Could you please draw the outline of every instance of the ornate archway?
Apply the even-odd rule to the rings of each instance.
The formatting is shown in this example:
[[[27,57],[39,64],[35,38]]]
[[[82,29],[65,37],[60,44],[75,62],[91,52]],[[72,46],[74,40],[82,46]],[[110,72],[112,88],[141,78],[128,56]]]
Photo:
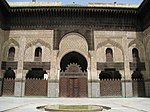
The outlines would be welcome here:
[[[61,70],[60,75],[60,97],[87,97],[88,95],[88,89],[87,84],[88,86],[87,71],[87,62],[84,56],[83,56],[79,53],[75,52],[71,52],[67,54],[66,54],[62,59],[60,63]]]

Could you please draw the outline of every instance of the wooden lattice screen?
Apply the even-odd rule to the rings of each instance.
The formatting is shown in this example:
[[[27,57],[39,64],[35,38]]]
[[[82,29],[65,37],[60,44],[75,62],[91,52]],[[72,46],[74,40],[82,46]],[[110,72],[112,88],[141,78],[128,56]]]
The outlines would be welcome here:
[[[144,80],[136,79],[138,80],[132,80],[133,96],[137,97],[140,96],[142,96],[140,97],[145,96],[145,91]]]
[[[122,91],[121,80],[100,80],[100,95],[103,96],[122,96]]]
[[[13,96],[14,94],[14,93],[15,79],[11,79],[11,78],[8,79],[4,78],[3,82],[3,86],[2,95],[5,96]]]
[[[28,78],[25,82],[25,96],[47,96],[47,92],[48,82],[47,80],[43,80],[29,79],[28,81]]]

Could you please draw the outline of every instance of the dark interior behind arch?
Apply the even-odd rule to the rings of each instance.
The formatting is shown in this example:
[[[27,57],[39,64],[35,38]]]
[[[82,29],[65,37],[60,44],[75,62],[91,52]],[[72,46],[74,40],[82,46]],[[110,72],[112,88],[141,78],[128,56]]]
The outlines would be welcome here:
[[[75,51],[71,52],[65,55],[62,59],[60,63],[61,71],[65,71],[67,66],[71,63],[74,64],[72,63],[78,64],[81,68],[82,71],[87,71],[87,61],[84,56],[77,52],[73,52]]]

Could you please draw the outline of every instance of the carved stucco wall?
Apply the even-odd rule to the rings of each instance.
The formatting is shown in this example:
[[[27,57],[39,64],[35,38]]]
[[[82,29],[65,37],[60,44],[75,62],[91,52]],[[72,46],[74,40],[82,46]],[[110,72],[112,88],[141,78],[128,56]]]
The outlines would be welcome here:
[[[27,40],[27,41],[25,49],[25,56],[24,61],[33,62],[34,60],[35,49],[38,47],[41,47],[42,51],[42,62],[50,62],[51,58],[51,56],[52,44],[50,43],[52,43],[50,39],[46,38],[42,39],[44,38],[37,38],[39,39],[35,38],[31,38],[33,39]]]
[[[36,47],[41,47],[43,51],[42,57],[42,61],[50,61],[51,57],[50,56],[51,53],[49,52],[52,50],[53,42],[53,30],[14,30],[10,31],[7,31],[8,40],[6,40],[2,48],[3,55],[2,58],[3,56],[5,61],[7,56],[8,50],[9,48],[14,46],[16,49],[16,54],[15,56],[16,62],[18,58],[19,60],[20,53],[19,55],[19,46],[23,44],[23,46],[25,46],[22,50],[22,47],[20,50],[24,51],[21,53],[24,53],[24,60],[27,61],[33,61],[34,55],[34,51]],[[23,43],[19,40],[21,40],[24,39]]]
[[[97,62],[106,62],[106,50],[107,48],[111,48],[113,52],[113,61],[116,62],[123,62],[123,54],[122,50],[123,50],[121,45],[115,41],[111,40],[112,39],[108,39],[102,42],[98,43],[97,47],[97,51],[96,55],[97,59]]]
[[[90,71],[90,67],[89,69],[90,63],[90,56],[88,50],[88,46],[87,42],[83,36],[78,33],[70,33],[66,35],[61,39],[59,46],[59,50],[57,54],[57,60],[58,70],[60,70],[60,62],[64,55],[70,52],[74,51],[79,53],[85,57],[88,63],[88,69],[87,67],[88,75],[89,76],[91,75],[89,71]],[[59,72],[57,73],[59,74]],[[59,77],[59,75],[57,76]]]
[[[123,42],[122,40],[125,35],[126,37],[126,33],[125,32],[111,31],[95,31],[94,34],[95,41],[93,42],[95,42],[96,58],[97,62],[106,62],[106,50],[107,48],[111,48],[113,51],[113,58],[114,62],[123,62],[124,60],[124,52],[122,44]]]
[[[106,48],[112,48],[114,55],[114,62],[124,62],[124,57],[129,54],[128,59],[129,57],[129,61],[130,63],[133,59],[132,58],[132,50],[133,48],[137,48],[139,50],[139,54],[140,60],[144,62],[145,60],[145,49],[143,44],[141,40],[142,36],[143,35],[140,35],[135,32],[123,32],[125,31],[120,32],[114,31],[110,32],[104,31],[105,32],[99,31],[95,31],[95,47],[97,51],[97,61],[104,62],[105,62],[106,58],[105,53]],[[125,50],[126,49],[129,51],[125,52]],[[125,40],[127,41],[124,41],[124,39],[125,37],[126,38]],[[127,47],[123,45],[125,45],[126,43]],[[141,39],[138,39],[139,38]]]
[[[106,58],[105,54],[106,48],[112,48],[113,52],[114,62],[124,62],[124,56],[128,54],[129,54],[129,62],[132,62],[132,49],[136,47],[139,51],[140,60],[144,63],[147,58],[149,62],[150,62],[150,57],[149,59],[150,51],[150,47],[149,49],[150,43],[150,28],[146,29],[143,34],[141,33],[140,35],[135,32],[127,32],[121,31],[123,32],[113,31],[94,31],[94,46],[95,50],[93,52],[93,57],[95,58],[96,62],[105,62]],[[32,62],[34,59],[34,52],[36,47],[41,47],[43,52],[42,59],[43,62],[49,62],[52,60],[53,56],[53,31],[51,30],[44,30],[40,31],[36,30],[26,31],[27,30],[21,31],[7,31],[5,32],[1,30],[1,42],[3,42],[1,45],[2,57],[4,61],[7,59],[7,54],[10,47],[15,47],[16,49],[15,62],[19,59],[20,53],[19,55],[20,41],[21,38],[25,38],[24,60],[24,61],[28,61]],[[69,33],[62,38],[59,45],[59,50],[56,57],[57,57],[57,62],[58,68],[61,59],[64,55],[72,51],[75,51],[81,53],[87,60],[89,66],[91,56],[88,50],[88,45],[86,39],[81,35],[77,33]],[[124,44],[125,43],[123,39],[126,37],[127,39],[126,43],[128,47],[128,48],[125,47]],[[128,49],[128,53],[124,52],[124,48],[125,49]],[[145,66],[149,66],[150,64],[148,63],[149,64]],[[6,37],[4,40],[4,36]],[[143,37],[143,42],[142,40]],[[148,71],[147,74],[149,73]]]
[[[66,35],[62,38],[62,39],[59,46],[59,52],[58,56],[59,60],[66,54],[72,51],[75,51],[81,53],[87,60],[88,58],[88,46],[86,41],[84,37],[81,35],[77,33],[70,33]]]
[[[145,49],[143,44],[142,41],[143,36],[142,33],[135,32],[119,31],[121,32],[115,31],[95,31],[94,34],[94,38],[96,54],[96,61],[99,62],[106,62],[106,50],[107,48],[111,48],[113,51],[113,58],[114,62],[124,62],[124,70],[120,70],[120,74],[121,72],[123,79],[124,77],[124,76],[129,77],[130,80],[131,78],[131,74],[134,72],[130,70],[129,63],[133,61],[132,54],[132,50],[133,48],[137,48],[139,50],[139,54],[140,60],[141,62],[145,62]],[[145,71],[142,71],[142,73],[144,74],[144,78],[146,74]],[[97,71],[98,75],[101,71]]]
[[[4,32],[0,27],[0,50],[2,53],[2,44],[4,40]],[[2,54],[1,52],[0,59],[1,61],[2,55]]]
[[[1,62],[3,57],[1,56],[3,56],[2,51],[2,44],[4,41],[4,32],[0,27],[0,49],[1,53],[0,58],[0,78],[3,77],[3,74],[1,70]]]
[[[2,48],[2,59],[3,61],[7,61],[8,53],[9,49],[12,47],[16,48],[15,49],[15,54],[14,61],[17,61],[18,59],[19,53],[18,55],[19,48],[19,44],[17,39],[15,38],[10,38],[10,39],[6,41],[1,45],[3,45]]]
[[[146,59],[146,63],[147,75],[146,79],[150,79],[150,27],[148,27],[143,33],[143,38],[144,36],[143,43],[144,41],[144,46],[146,50],[145,55],[146,53],[145,61]]]
[[[144,62],[145,60],[145,51],[143,43],[139,40],[137,39],[133,39],[132,41],[131,39],[128,45],[129,53],[130,62],[134,61],[133,60],[132,55],[132,50],[133,48],[137,48],[139,52],[139,55],[140,61]]]
[[[148,58],[149,61],[150,59],[150,27],[148,27],[144,32],[144,36],[145,36],[144,40],[144,44],[146,48],[146,54],[149,55]]]
[[[145,79],[145,90],[146,96],[150,96],[150,25],[143,33],[143,42],[145,50],[145,54],[146,54],[145,58],[146,62],[146,76],[144,77]]]

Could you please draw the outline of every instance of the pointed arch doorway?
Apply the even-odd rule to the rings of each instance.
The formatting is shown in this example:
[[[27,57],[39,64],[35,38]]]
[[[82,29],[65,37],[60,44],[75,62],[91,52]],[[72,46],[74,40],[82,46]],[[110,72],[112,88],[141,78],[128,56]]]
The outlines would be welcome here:
[[[88,95],[88,88],[87,84],[88,86],[87,71],[87,61],[84,56],[77,52],[71,52],[67,54],[66,54],[62,59],[60,63],[61,70],[60,73],[60,81],[59,83],[60,91],[59,93],[60,97],[87,97]]]

